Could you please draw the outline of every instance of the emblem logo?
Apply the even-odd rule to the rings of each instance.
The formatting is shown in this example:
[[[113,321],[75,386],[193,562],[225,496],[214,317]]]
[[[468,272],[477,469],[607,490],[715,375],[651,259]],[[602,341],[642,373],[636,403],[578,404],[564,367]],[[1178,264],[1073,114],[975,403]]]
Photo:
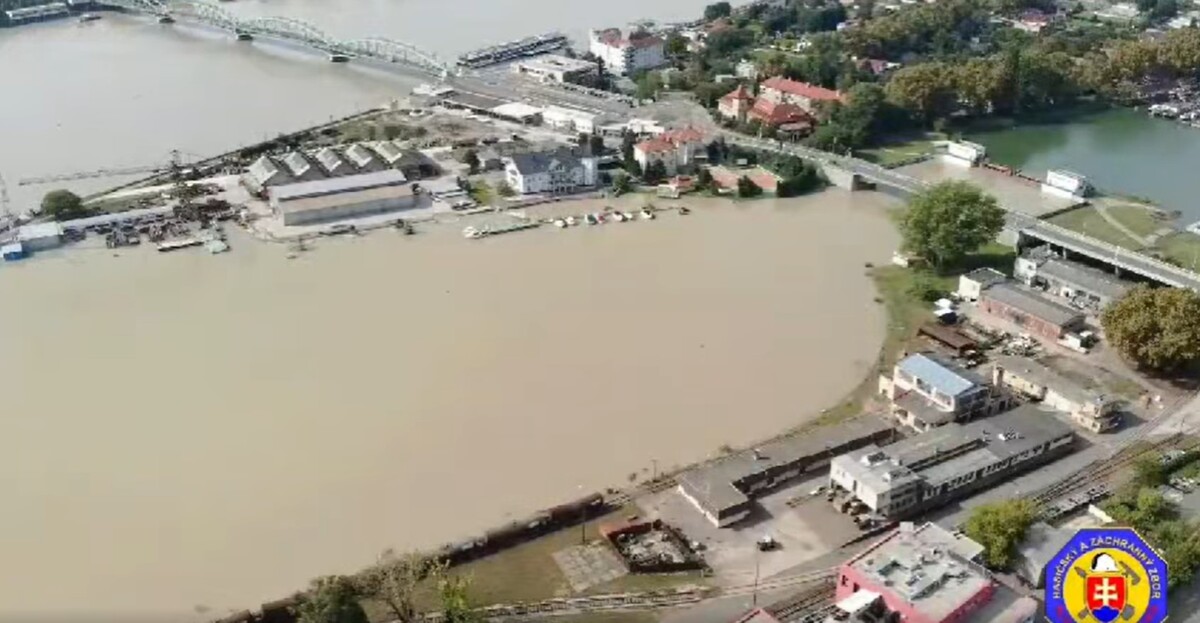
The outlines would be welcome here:
[[[1167,618],[1167,569],[1165,561],[1131,528],[1081,529],[1050,561],[1046,569],[1045,603],[1047,619],[1053,623],[1161,623]]]

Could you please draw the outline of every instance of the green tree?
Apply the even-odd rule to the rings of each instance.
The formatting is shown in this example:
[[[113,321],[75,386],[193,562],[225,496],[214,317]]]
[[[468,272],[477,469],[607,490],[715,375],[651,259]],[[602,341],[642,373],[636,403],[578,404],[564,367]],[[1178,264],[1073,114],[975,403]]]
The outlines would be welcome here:
[[[314,580],[309,592],[295,608],[299,623],[368,623],[368,618],[357,600],[359,596],[353,581],[344,576],[329,576]]]
[[[514,189],[505,181],[500,181],[495,188],[496,195],[500,197],[512,197],[515,193]]]
[[[44,214],[55,220],[68,220],[87,216],[90,212],[83,204],[82,199],[73,192],[63,189],[48,192],[43,198],[41,204],[41,209]]]
[[[732,12],[732,7],[730,3],[725,1],[721,1],[706,6],[703,13],[705,21],[710,21],[730,16]]]
[[[739,197],[744,198],[754,197],[762,194],[762,189],[746,176],[742,176],[737,183],[737,193]]]
[[[416,597],[419,585],[426,580],[440,578],[445,566],[436,561],[414,552],[398,556],[389,551],[377,565],[364,573],[361,577],[360,582],[363,592],[381,601],[385,604],[396,621],[403,623],[413,623],[420,618],[416,603]]]
[[[481,620],[471,604],[469,595],[470,583],[469,578],[459,575],[447,575],[438,582],[438,589],[443,615],[443,621],[447,623],[475,623]]]
[[[956,94],[953,83],[954,73],[951,66],[937,62],[914,65],[902,68],[895,73],[885,86],[888,99],[898,106],[909,111],[926,124],[931,123],[934,119],[947,116],[953,111],[956,104]]]
[[[614,194],[618,196],[630,192],[632,189],[632,184],[630,176],[626,173],[622,171],[618,171],[613,175],[612,182],[612,189]]]
[[[1166,561],[1168,568],[1168,588],[1177,589],[1190,583],[1200,563],[1200,525],[1179,520],[1168,520],[1161,523],[1147,536]]]
[[[1015,560],[1016,548],[1024,538],[1025,534],[1035,517],[1035,509],[1029,501],[1021,499],[1014,499],[982,505],[973,510],[964,527],[964,533],[984,547],[983,559],[989,567],[996,569],[1007,569]]]
[[[680,34],[676,32],[672,32],[667,38],[664,45],[664,52],[669,56],[682,57],[688,54],[689,41]]]
[[[955,265],[967,255],[995,238],[1003,227],[1005,214],[998,205],[996,199],[970,183],[959,181],[949,181],[940,183],[910,199],[901,227],[905,248],[923,257],[939,270]]]
[[[637,77],[635,81],[637,86],[636,95],[638,100],[655,99],[664,86],[661,73],[657,71],[646,71]]]
[[[477,153],[474,149],[470,149],[465,152],[463,159],[463,163],[467,165],[468,167],[469,174],[473,175],[478,173],[480,169],[481,163],[480,159]]]
[[[591,154],[598,156],[605,152],[605,144],[603,136],[597,134],[593,134],[589,138],[588,146],[590,150]]]
[[[667,176],[667,170],[664,162],[660,160],[654,160],[648,164],[642,177],[647,184],[657,184],[663,181]]]
[[[1140,457],[1133,465],[1133,476],[1131,480],[1135,486],[1142,487],[1155,487],[1166,484],[1168,476],[1166,468],[1162,461],[1157,455]]]
[[[1200,361],[1200,295],[1185,288],[1154,288],[1140,284],[1128,292],[1125,296],[1108,306],[1101,314],[1101,322],[1107,339],[1121,354],[1140,367],[1161,372],[1173,372]]]

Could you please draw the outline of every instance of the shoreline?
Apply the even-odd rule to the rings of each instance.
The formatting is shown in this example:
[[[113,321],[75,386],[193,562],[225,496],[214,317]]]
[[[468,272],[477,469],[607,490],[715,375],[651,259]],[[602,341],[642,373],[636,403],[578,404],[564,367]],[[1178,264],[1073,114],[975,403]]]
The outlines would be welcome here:
[[[46,424],[78,430],[80,439],[102,439],[112,430],[140,430],[138,450],[94,475],[96,491],[138,489],[132,466],[154,461],[163,487],[180,479],[211,443],[223,459],[179,483],[194,492],[183,525],[199,521],[209,527],[190,538],[169,537],[154,550],[172,561],[170,577],[144,578],[139,603],[153,610],[182,602],[242,608],[257,594],[274,597],[302,587],[314,574],[358,571],[389,543],[399,550],[458,538],[574,495],[609,487],[624,470],[649,478],[649,456],[666,472],[728,445],[740,445],[795,428],[870,375],[886,326],[858,257],[887,258],[896,239],[883,196],[831,190],[787,201],[691,200],[704,204],[690,215],[599,228],[549,229],[484,242],[463,240],[454,224],[401,240],[380,234],[320,244],[311,260],[285,261],[277,245],[245,245],[216,259],[188,254],[123,253],[115,260],[62,255],[12,272],[11,293],[31,303],[4,312],[9,326],[25,328],[7,340],[26,368],[63,349],[77,353],[61,372],[84,383]],[[71,501],[103,527],[114,514],[123,518],[107,546],[126,552],[119,564],[155,569],[137,553],[148,526],[167,509],[121,496]],[[110,374],[134,379],[151,394],[99,419],[74,417],[86,403],[109,403],[123,393]],[[27,575],[32,582],[73,544],[49,521],[28,526],[51,543]],[[168,419],[142,405],[158,394],[177,396],[204,369],[206,399],[174,402]],[[55,299],[85,301],[104,333],[68,326]],[[59,485],[52,478],[18,497],[17,530]],[[32,424],[42,420],[35,386],[11,387],[13,406]],[[290,521],[237,547],[260,518],[259,509],[286,508]],[[121,344],[126,357],[85,377],[74,369],[111,345]],[[39,441],[25,430],[7,455],[14,469],[29,465]],[[462,464],[431,487],[411,469],[448,459]],[[339,461],[314,475],[294,458],[317,449]],[[131,344],[129,304],[155,318]],[[78,574],[57,580],[60,609],[84,588],[73,583]],[[15,607],[35,608],[38,582],[7,598]],[[874,318],[833,337],[825,327],[845,322],[847,312]],[[97,449],[71,442],[58,449],[89,465]],[[227,544],[193,552],[192,538],[218,533]],[[353,533],[341,533],[341,508],[363,512]],[[118,589],[87,586],[106,593],[96,608],[130,597]],[[160,366],[163,344],[188,355]],[[433,517],[412,516],[406,496],[433,511]],[[207,341],[189,341],[196,319],[203,319]],[[855,232],[856,245],[840,244],[830,231]],[[633,361],[625,354],[636,344],[657,345]],[[439,266],[437,276],[406,270],[408,265]],[[278,427],[289,432],[284,446],[269,441]],[[208,408],[236,395],[227,413]],[[206,482],[233,468],[237,478]],[[331,494],[341,501],[332,509],[321,501]],[[26,318],[32,306],[51,311]],[[195,506],[219,498],[218,507]]]

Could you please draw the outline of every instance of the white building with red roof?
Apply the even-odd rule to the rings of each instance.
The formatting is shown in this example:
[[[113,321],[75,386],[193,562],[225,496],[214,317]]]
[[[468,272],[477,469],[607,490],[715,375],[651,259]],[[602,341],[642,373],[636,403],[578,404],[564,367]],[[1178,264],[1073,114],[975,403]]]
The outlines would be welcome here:
[[[753,105],[754,98],[749,92],[744,85],[739,85],[737,88],[723,96],[718,101],[718,110],[719,114],[726,118],[742,120]]]
[[[760,86],[760,95],[765,98],[774,102],[795,104],[811,114],[815,114],[820,103],[840,102],[844,100],[844,96],[841,92],[810,84],[777,76],[766,79]]]
[[[662,162],[668,175],[674,175],[681,170],[693,168],[699,154],[706,154],[704,136],[700,131],[690,127],[680,129],[670,130],[650,139],[634,144],[634,158],[644,171],[652,162]]]
[[[628,75],[638,71],[656,68],[665,64],[664,39],[645,33],[630,33],[626,35],[616,28],[602,29],[589,32],[589,51],[603,62],[608,72],[615,75]]]

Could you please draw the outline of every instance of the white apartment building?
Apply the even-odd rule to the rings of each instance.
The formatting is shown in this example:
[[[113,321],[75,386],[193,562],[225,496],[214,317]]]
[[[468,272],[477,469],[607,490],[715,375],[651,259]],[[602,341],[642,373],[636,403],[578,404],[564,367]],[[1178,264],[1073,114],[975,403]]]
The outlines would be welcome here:
[[[572,192],[582,189],[595,186],[597,182],[597,162],[594,157],[577,155],[569,147],[549,152],[517,154],[505,159],[506,182],[518,194],[548,193],[557,194]]]
[[[619,29],[610,28],[589,33],[589,51],[603,62],[608,72],[615,75],[628,75],[639,71],[660,67],[666,63],[663,39],[653,35],[632,33],[626,37]]]
[[[665,132],[657,136],[638,143],[634,147],[634,158],[644,171],[653,162],[662,162],[668,175],[674,175],[682,170],[693,169],[700,154],[707,155],[703,134],[691,127]]]

